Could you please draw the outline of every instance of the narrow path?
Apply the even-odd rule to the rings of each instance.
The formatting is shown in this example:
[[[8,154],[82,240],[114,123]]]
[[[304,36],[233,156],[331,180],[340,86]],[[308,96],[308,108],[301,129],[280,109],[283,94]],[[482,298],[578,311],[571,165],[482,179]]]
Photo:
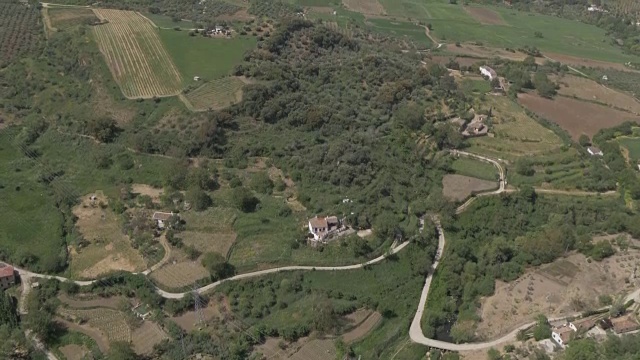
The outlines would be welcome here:
[[[166,239],[166,233],[164,233],[160,236],[159,241],[163,248],[165,253],[163,257],[159,262],[152,266],[148,269],[142,272],[143,275],[148,275],[152,272],[157,270],[167,263],[169,261],[171,254],[171,248],[168,243]]]
[[[428,26],[424,25],[421,26],[425,29],[425,35],[434,43],[432,44],[437,44],[436,50],[437,49],[439,49],[446,44],[438,42],[431,34],[429,29]]]

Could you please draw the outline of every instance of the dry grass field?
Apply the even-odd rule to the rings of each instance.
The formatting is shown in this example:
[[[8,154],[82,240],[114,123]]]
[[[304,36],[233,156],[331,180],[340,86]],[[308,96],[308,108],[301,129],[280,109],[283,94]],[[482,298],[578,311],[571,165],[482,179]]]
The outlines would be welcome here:
[[[64,356],[66,360],[81,360],[86,359],[86,356],[89,355],[89,350],[85,347],[80,345],[72,344],[63,346],[58,349]]]
[[[468,13],[475,19],[479,22],[484,25],[508,25],[500,15],[494,11],[486,8],[477,7],[469,6],[465,6],[464,9]]]
[[[74,322],[66,320],[61,317],[56,317],[55,320],[57,324],[69,330],[79,332],[88,336],[94,340],[102,353],[108,353],[110,346],[109,341],[101,331],[95,328],[91,327],[86,324],[80,325]]]
[[[170,260],[170,262],[159,269],[151,273],[151,278],[163,288],[168,289],[177,289],[192,285],[195,281],[205,278],[209,276],[208,271],[201,265],[199,261],[189,261],[181,251],[172,248],[172,254],[171,258],[175,259],[175,263]]]
[[[191,107],[194,111],[206,111],[210,109],[218,110],[228,107],[241,101],[242,99],[242,88],[246,83],[242,81],[240,77],[227,77],[219,79],[213,80],[204,84],[198,88],[184,95],[184,99],[188,102],[187,106]]]
[[[129,301],[126,297],[117,296],[106,298],[99,297],[97,298],[86,299],[70,298],[67,294],[61,293],[58,297],[61,302],[65,305],[76,309],[89,308],[102,307],[117,310],[123,301]]]
[[[462,175],[454,174],[448,174],[444,176],[442,181],[443,185],[443,195],[451,200],[461,201],[476,193],[495,189],[499,186],[496,181],[490,181]]]
[[[612,107],[630,112],[636,115],[640,115],[640,103],[633,97],[624,93],[606,87],[592,80],[575,76],[568,75],[555,79],[560,86],[559,94],[605,104]]]
[[[315,339],[309,341],[303,346],[292,356],[287,359],[294,360],[319,360],[334,359],[336,356],[336,350],[334,340],[328,339]]]
[[[151,354],[155,345],[170,337],[155,323],[148,321],[144,321],[141,326],[135,329],[132,333],[132,344],[135,352],[140,355],[146,355]]]
[[[580,135],[585,134],[591,137],[601,129],[615,126],[629,120],[638,121],[640,117],[604,106],[564,97],[558,97],[553,100],[548,99],[529,93],[518,95],[518,99],[520,103],[543,118],[554,122],[569,133],[576,141]]]
[[[477,333],[488,339],[505,334],[522,324],[533,320],[537,314],[543,313],[550,317],[560,316],[599,307],[598,295],[613,295],[631,290],[637,286],[636,279],[626,283],[640,262],[640,250],[629,250],[628,253],[619,253],[600,262],[588,261],[583,254],[574,254],[538,268],[531,269],[518,279],[509,283],[497,281],[494,295],[483,299],[480,314],[483,320],[479,325]]]
[[[100,49],[114,78],[127,98],[148,98],[177,95],[181,91],[182,85],[181,75],[161,41],[156,28],[145,18],[136,12],[128,11],[101,9],[94,9],[96,15],[102,20],[108,21],[108,23],[92,27]]]
[[[452,55],[453,56],[433,55],[430,60],[441,65],[446,65],[452,60],[456,62],[461,66],[471,66],[476,63],[483,60],[480,59],[468,57]]]
[[[179,235],[185,244],[193,246],[199,251],[203,253],[210,252],[216,252],[225,257],[235,241],[237,236],[233,229],[233,225],[236,218],[235,210],[229,208],[219,207],[214,207],[202,212],[186,212],[181,215],[185,221],[187,229]]]
[[[563,54],[548,52],[544,52],[543,55],[554,61],[560,62],[564,64],[571,65],[578,67],[581,66],[597,68],[609,68],[618,70],[623,71],[636,71],[627,67],[622,63],[595,60],[591,59],[577,57]]]
[[[356,327],[353,329],[342,335],[342,339],[346,344],[350,344],[362,338],[376,327],[382,319],[382,315],[377,312],[372,312],[369,316]]]
[[[111,309],[101,308],[93,309],[58,309],[59,315],[69,321],[72,321],[80,324],[80,326],[88,326],[99,331],[109,342],[122,341],[127,342],[131,341],[131,330],[125,320],[125,316],[119,311]]]
[[[128,237],[123,234],[117,217],[108,207],[102,208],[99,203],[107,204],[107,198],[98,191],[96,201],[91,201],[88,195],[82,198],[82,202],[72,210],[77,219],[76,226],[88,244],[84,247],[74,246],[70,247],[70,269],[72,274],[84,278],[94,278],[100,275],[115,270],[138,271],[145,270],[146,266],[144,259],[136,250],[132,248]]]
[[[352,11],[360,13],[366,15],[386,15],[386,11],[382,5],[378,0],[342,0],[342,2],[346,8]]]
[[[44,10],[49,20],[47,23],[51,25],[51,30],[58,29],[58,30],[77,25],[82,24],[95,23],[98,19],[92,9],[84,8],[78,8],[63,7],[59,8],[45,8]]]
[[[211,298],[207,307],[202,309],[203,320],[207,322],[215,318],[223,319],[223,314],[227,313],[229,308],[230,308],[226,299],[220,301],[216,301]],[[173,321],[183,329],[188,332],[194,330],[199,320],[195,311],[188,311],[178,316],[172,317],[171,320]]]

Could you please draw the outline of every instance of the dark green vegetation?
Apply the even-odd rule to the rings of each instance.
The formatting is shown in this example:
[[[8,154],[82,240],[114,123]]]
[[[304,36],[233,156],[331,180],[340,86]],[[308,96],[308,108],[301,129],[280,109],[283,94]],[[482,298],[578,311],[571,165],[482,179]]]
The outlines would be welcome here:
[[[42,22],[39,9],[35,5],[35,3],[19,3],[15,1],[7,0],[2,0],[0,3],[0,69],[6,66],[11,62],[20,58],[24,55],[33,51],[37,51],[40,45],[40,41],[43,36],[42,31]]]
[[[602,343],[598,343],[592,339],[582,339],[576,341],[558,358],[562,360],[606,360],[610,359],[629,360],[636,359],[640,350],[640,335],[634,334],[622,337],[610,336]]]
[[[455,221],[445,224],[447,228],[447,249],[432,286],[423,320],[423,328],[427,336],[436,334],[449,322],[455,322],[450,333],[455,341],[466,342],[473,340],[475,322],[480,320],[476,312],[478,296],[490,296],[493,292],[496,279],[511,281],[519,277],[527,266],[533,266],[551,262],[574,248],[597,260],[602,259],[598,254],[602,249],[592,244],[591,237],[595,234],[628,232],[636,236],[640,235],[640,229],[636,218],[624,208],[624,203],[619,199],[560,197],[549,197],[537,195],[531,188],[523,188],[518,194],[480,198],[474,203],[473,208],[460,215]]]
[[[435,254],[436,244],[435,231],[418,239],[410,245],[410,251],[401,253],[391,261],[367,269],[347,272],[322,272],[292,273],[269,276],[254,280],[226,283],[221,290],[228,296],[233,311],[239,318],[254,341],[262,341],[269,336],[280,336],[287,340],[294,340],[315,330],[327,334],[339,333],[345,324],[339,317],[361,307],[376,310],[383,314],[382,323],[363,341],[353,346],[354,353],[368,359],[389,359],[406,334],[420,290],[422,279],[431,265],[431,260]]]

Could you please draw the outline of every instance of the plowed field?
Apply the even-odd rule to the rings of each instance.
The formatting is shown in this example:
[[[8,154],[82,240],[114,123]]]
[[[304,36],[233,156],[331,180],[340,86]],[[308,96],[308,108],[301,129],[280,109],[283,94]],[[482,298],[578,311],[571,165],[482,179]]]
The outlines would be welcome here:
[[[124,95],[129,98],[147,98],[177,95],[181,89],[181,75],[162,43],[156,30],[148,20],[136,12],[104,9],[94,9],[96,15],[101,19],[108,21],[108,23],[94,27],[94,32],[100,49],[116,81],[119,85]]]

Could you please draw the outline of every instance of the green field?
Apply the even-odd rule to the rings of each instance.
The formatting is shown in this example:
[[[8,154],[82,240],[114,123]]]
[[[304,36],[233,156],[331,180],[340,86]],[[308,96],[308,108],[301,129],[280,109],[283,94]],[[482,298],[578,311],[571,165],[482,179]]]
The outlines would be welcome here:
[[[451,165],[451,167],[454,171],[457,174],[474,177],[487,180],[496,180],[498,176],[497,170],[492,164],[485,162],[462,156],[458,157],[460,158],[455,159]]]
[[[518,48],[526,45],[535,46],[542,50],[598,60],[618,62],[639,61],[638,57],[627,55],[613,45],[603,29],[579,22],[556,17],[522,12],[500,7],[490,7],[505,21],[505,25],[482,25],[475,19],[459,4],[455,5],[443,0],[380,0],[389,15],[399,21],[406,19],[431,24],[433,36],[447,43],[459,42],[480,42],[489,46]],[[543,38],[534,37],[534,31],[542,31]]]
[[[232,105],[241,101],[242,97],[242,87],[246,84],[237,77],[223,77],[225,78],[215,79],[202,85],[202,86],[185,94],[185,97],[193,109],[197,111],[203,111],[209,109],[221,109]]]
[[[629,152],[629,156],[631,160],[636,161],[640,160],[640,138],[622,137],[617,139],[621,146],[625,147]]]
[[[189,36],[187,31],[160,30],[161,39],[182,75],[185,83],[193,83],[193,77],[198,76],[204,80],[211,80],[229,75],[234,66],[242,61],[245,52],[255,47],[257,40],[253,37],[240,36],[230,39],[208,38],[200,36]]]
[[[195,23],[191,21],[186,21],[182,20],[177,22],[174,22],[171,17],[165,15],[146,13],[141,14],[146,17],[152,21],[157,27],[164,28],[172,29],[176,27],[180,27],[182,29],[191,29],[195,27]]]

